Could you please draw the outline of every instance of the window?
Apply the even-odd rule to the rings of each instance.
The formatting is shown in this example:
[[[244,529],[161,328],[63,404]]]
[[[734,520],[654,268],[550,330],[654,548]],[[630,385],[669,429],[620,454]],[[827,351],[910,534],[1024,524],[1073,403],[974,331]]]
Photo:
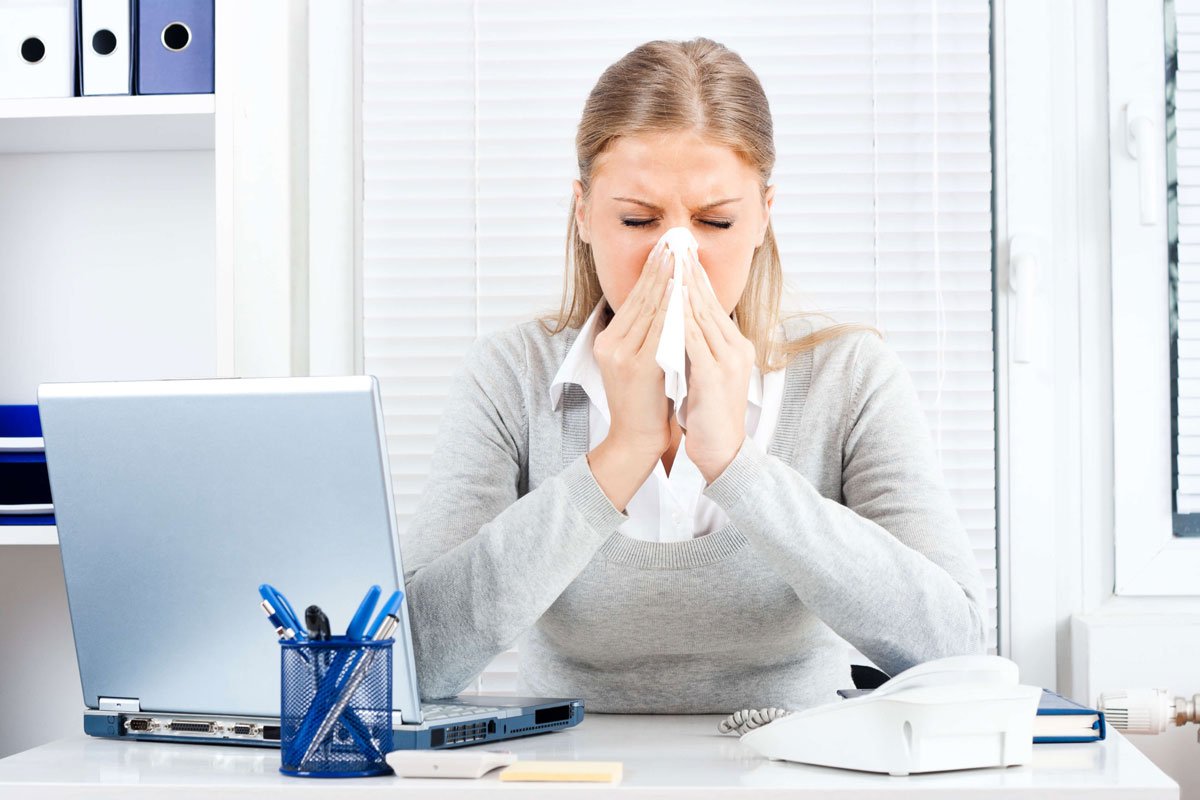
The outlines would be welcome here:
[[[1195,247],[1199,225],[1195,155],[1200,131],[1195,109],[1200,65],[1200,5],[1193,0],[1170,0],[1147,15],[1145,3],[1117,0],[1109,3],[1109,98],[1113,137],[1110,150],[1113,285],[1114,495],[1117,594],[1139,595],[1194,595],[1194,575],[1200,560],[1200,492],[1200,309]]]
[[[773,182],[779,186],[772,219],[797,307],[878,326],[910,370],[924,404],[947,480],[989,589],[993,652],[996,646],[996,499],[990,116],[990,8],[977,0],[858,0],[840,3],[703,2],[607,3],[600,7],[550,2],[367,2],[363,10],[363,367],[383,385],[395,491],[402,525],[420,495],[449,378],[474,337],[557,307],[562,284],[565,235],[574,162],[573,135],[587,94],[605,67],[644,40],[709,36],[737,51],[761,78],[773,110],[778,157]],[[485,676],[486,688],[506,688],[505,659]]]

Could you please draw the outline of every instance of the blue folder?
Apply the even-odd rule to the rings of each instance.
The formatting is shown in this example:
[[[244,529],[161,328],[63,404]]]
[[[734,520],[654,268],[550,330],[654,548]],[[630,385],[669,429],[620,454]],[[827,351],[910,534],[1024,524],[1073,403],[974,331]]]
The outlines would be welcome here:
[[[136,87],[138,95],[212,93],[214,88],[214,0],[138,0],[136,13],[137,39]]]
[[[1104,740],[1106,736],[1106,728],[1103,712],[1087,707],[1048,689],[1044,689],[1037,712],[1038,716],[1062,716],[1066,715],[1086,717],[1093,717],[1089,726],[1086,719],[1080,727],[1091,732],[1078,736],[1034,736],[1033,743],[1086,742]]]
[[[0,505],[45,504],[51,502],[49,482],[44,451],[15,451],[0,449]],[[37,405],[0,405],[0,441],[11,438],[38,438],[43,436]],[[55,521],[53,514],[14,514],[0,513],[0,525],[54,525]]]

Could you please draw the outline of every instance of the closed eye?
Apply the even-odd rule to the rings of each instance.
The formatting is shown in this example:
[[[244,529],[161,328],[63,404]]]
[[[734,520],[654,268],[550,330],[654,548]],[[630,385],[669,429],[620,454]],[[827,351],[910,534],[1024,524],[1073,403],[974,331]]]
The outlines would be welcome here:
[[[650,225],[657,221],[656,219],[622,219],[623,224],[629,227],[645,227]],[[701,223],[719,229],[728,229],[734,224],[730,221],[701,220]]]

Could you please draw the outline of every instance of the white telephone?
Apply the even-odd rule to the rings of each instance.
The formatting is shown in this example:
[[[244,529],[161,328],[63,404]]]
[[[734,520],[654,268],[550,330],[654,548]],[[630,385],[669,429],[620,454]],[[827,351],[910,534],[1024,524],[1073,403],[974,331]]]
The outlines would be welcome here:
[[[771,760],[784,760],[894,775],[1028,763],[1032,756],[1033,726],[1042,688],[1018,684],[1018,665],[1000,656],[954,656],[920,664],[900,673],[868,694],[782,716],[743,735],[741,741]]]

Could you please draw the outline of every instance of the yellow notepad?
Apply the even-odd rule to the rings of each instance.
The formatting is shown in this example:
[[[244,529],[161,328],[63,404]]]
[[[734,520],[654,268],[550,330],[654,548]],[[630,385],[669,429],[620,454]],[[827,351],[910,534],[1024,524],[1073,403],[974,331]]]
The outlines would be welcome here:
[[[544,781],[567,782],[602,782],[619,783],[623,773],[623,762],[569,761],[519,761],[500,772],[499,777],[500,781]]]

